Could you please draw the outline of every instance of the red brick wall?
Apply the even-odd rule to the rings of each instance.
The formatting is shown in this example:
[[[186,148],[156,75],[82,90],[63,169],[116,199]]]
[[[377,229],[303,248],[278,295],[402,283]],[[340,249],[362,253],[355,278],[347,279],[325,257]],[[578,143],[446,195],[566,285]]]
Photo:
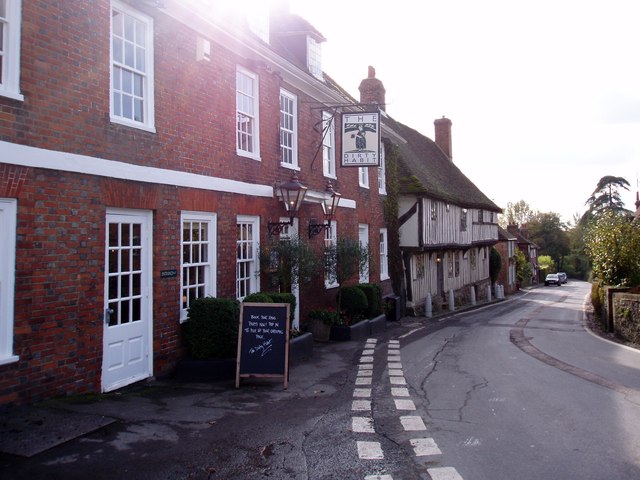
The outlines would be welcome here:
[[[300,92],[282,83],[280,76],[265,69],[254,70],[260,77],[260,136],[261,162],[235,155],[235,75],[237,63],[251,69],[251,64],[221,45],[212,45],[212,60],[207,63],[195,62],[196,33],[154,8],[147,10],[154,18],[156,134],[109,122],[109,0],[69,0],[62,2],[23,2],[23,19],[21,89],[26,99],[22,102],[0,97],[0,140],[53,150],[264,185],[290,179],[291,171],[280,166],[279,131],[279,87],[298,94],[300,180],[312,190],[323,191],[327,182],[322,174],[321,133],[318,128],[322,112]],[[30,402],[47,397],[100,391],[103,341],[104,250],[105,214],[109,206],[153,211],[153,335],[154,375],[167,375],[184,352],[179,321],[179,277],[159,278],[162,270],[180,269],[180,211],[185,210],[217,212],[217,296],[235,298],[236,215],[258,215],[261,220],[261,242],[266,240],[266,223],[286,213],[277,199],[201,190],[11,165],[12,159],[0,156],[0,196],[18,199],[14,353],[20,357],[17,363],[0,366],[0,402]],[[357,209],[341,208],[338,213],[339,234],[358,239],[358,223],[368,223],[375,267],[370,274],[371,282],[379,278],[378,232],[383,223],[375,168],[370,169],[370,190],[358,187],[358,168],[339,169],[335,189],[357,203]],[[305,204],[299,216],[300,234],[305,236],[310,218],[322,219],[320,204]],[[306,291],[319,303],[331,301],[334,291],[325,292],[321,279]],[[323,243],[321,235],[311,240],[320,252]],[[303,310],[313,304],[303,296]]]

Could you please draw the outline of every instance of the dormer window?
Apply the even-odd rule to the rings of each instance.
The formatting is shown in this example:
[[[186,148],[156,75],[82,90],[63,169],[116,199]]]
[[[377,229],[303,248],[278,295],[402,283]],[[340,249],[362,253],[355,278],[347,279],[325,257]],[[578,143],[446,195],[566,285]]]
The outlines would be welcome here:
[[[309,72],[317,78],[321,80],[323,79],[322,72],[322,66],[321,43],[317,41],[309,35],[307,38],[307,65]]]

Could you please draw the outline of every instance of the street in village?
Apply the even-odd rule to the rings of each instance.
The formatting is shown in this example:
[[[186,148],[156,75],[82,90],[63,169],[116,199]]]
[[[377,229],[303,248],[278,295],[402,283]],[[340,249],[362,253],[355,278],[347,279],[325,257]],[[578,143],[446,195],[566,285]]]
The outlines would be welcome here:
[[[277,479],[444,480],[625,479],[640,478],[640,351],[596,337],[584,328],[584,308],[590,284],[573,280],[562,287],[538,287],[477,309],[427,319],[407,317],[398,322],[389,322],[383,333],[361,341],[316,344],[311,359],[291,365],[288,389],[275,379],[246,379],[237,390],[232,382],[190,383],[167,379],[140,384],[109,394],[49,401],[35,409],[3,409],[4,428],[0,460],[1,479]],[[14,421],[30,428],[6,429]]]

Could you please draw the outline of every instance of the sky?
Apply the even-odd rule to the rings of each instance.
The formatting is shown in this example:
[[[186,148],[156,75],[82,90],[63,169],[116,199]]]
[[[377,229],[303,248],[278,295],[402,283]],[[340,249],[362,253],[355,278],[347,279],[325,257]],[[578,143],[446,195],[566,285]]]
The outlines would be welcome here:
[[[623,177],[630,183],[630,191],[620,192],[627,208],[634,211],[640,165],[640,3],[635,0],[539,0],[535,2],[519,0],[372,0],[365,2],[290,0],[290,10],[308,20],[328,40],[322,45],[323,70],[358,100],[358,87],[371,64],[385,87],[388,115],[434,139],[433,120],[445,116],[452,121],[453,161],[471,181],[501,208],[524,199],[534,211],[558,213],[563,221],[570,222],[586,210],[585,203],[601,177],[608,175]]]

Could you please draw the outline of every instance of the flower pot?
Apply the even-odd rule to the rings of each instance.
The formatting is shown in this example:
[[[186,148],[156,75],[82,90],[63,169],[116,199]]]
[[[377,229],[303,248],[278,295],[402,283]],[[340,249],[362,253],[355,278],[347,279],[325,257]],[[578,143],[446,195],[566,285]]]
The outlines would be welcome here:
[[[311,332],[315,341],[324,342],[328,342],[330,338],[331,326],[326,324],[322,320],[316,319],[308,319],[307,324],[309,333]]]
[[[330,340],[335,341],[342,341],[357,340],[365,338],[370,335],[370,325],[368,320],[363,320],[353,325],[335,325],[331,326]]]

